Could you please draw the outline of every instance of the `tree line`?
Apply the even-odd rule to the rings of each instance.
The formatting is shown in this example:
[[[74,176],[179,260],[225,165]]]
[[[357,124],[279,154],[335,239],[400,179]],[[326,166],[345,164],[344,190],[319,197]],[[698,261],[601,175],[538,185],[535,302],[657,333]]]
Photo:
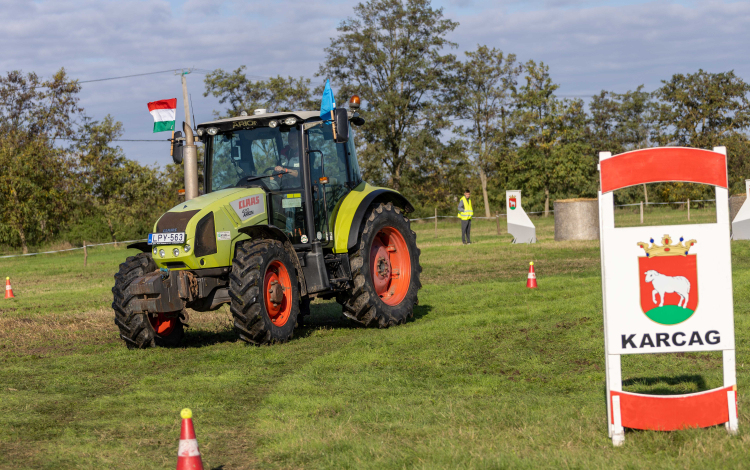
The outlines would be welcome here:
[[[164,169],[142,165],[126,158],[121,148],[112,144],[123,135],[123,125],[109,115],[100,121],[91,120],[79,104],[80,85],[62,69],[46,81],[34,73],[24,74],[15,70],[0,78],[0,245],[22,248],[23,253],[28,253],[28,247],[65,239],[75,243],[125,240],[141,236],[151,229],[155,217],[179,202],[177,190],[182,187],[182,170],[171,164]]]
[[[355,93],[360,95],[366,124],[357,130],[358,157],[366,180],[402,191],[418,206],[453,211],[456,197],[467,186],[475,191],[475,209],[486,216],[503,207],[505,189],[522,189],[528,209],[549,212],[553,200],[576,197],[595,197],[598,185],[598,151],[619,152],[659,145],[711,148],[722,144],[728,148],[731,192],[744,192],[744,178],[750,176],[747,129],[750,124],[749,85],[732,72],[675,74],[652,92],[645,92],[642,85],[624,93],[601,91],[586,105],[582,99],[568,99],[555,95],[559,87],[546,64],[532,60],[520,62],[516,55],[482,44],[460,57],[449,52],[458,46],[447,38],[459,25],[443,15],[442,9],[432,7],[430,0],[372,0],[355,6],[353,16],[341,22],[315,77],[321,83],[330,78],[340,103]],[[258,107],[280,112],[315,108],[323,86],[312,87],[310,78],[278,77],[252,82],[241,67],[231,72],[217,70],[206,76],[204,96],[213,95],[228,107],[216,116],[234,116]],[[645,201],[680,201],[710,197],[709,189],[687,184],[663,184],[650,188],[632,188],[616,193],[617,203]]]
[[[458,46],[448,36],[459,26],[428,0],[372,0],[356,5],[353,15],[340,23],[314,79],[276,76],[262,81],[247,79],[244,65],[233,71],[216,70],[206,76],[204,96],[214,95],[225,109],[215,112],[217,117],[236,116],[260,107],[273,111],[317,109],[325,78],[332,81],[340,106],[352,93],[362,96],[361,114],[367,122],[355,132],[360,167],[367,181],[401,190],[421,212],[454,211],[457,197],[468,187],[473,190],[476,215],[488,215],[504,207],[504,190],[522,189],[527,210],[549,212],[555,199],[596,196],[598,151],[620,152],[659,145],[706,147],[727,146],[731,193],[742,193],[750,170],[748,131],[750,124],[749,85],[733,72],[675,74],[650,93],[642,85],[624,93],[603,90],[588,101],[560,97],[547,64],[533,60],[521,61],[515,55],[483,44],[459,56],[450,52]],[[161,213],[180,202],[177,190],[182,187],[182,167],[170,165],[163,169],[141,165],[127,158],[115,142],[123,135],[123,125],[110,116],[95,122],[79,105],[80,85],[61,69],[50,80],[13,70],[0,79],[0,244],[22,248],[58,240],[114,241],[144,236]],[[687,184],[663,184],[617,191],[617,203],[678,201],[711,197],[708,188]]]

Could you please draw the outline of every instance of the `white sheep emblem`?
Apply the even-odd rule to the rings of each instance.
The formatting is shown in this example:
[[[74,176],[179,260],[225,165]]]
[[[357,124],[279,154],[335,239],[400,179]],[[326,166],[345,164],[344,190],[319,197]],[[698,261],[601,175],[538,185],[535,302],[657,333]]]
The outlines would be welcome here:
[[[649,270],[645,272],[645,282],[651,282],[654,288],[652,292],[652,299],[654,304],[657,304],[656,296],[657,292],[661,297],[659,307],[664,306],[664,297],[666,293],[676,293],[681,297],[677,306],[686,308],[688,302],[690,289],[690,281],[686,278],[682,276],[666,276],[654,270]]]

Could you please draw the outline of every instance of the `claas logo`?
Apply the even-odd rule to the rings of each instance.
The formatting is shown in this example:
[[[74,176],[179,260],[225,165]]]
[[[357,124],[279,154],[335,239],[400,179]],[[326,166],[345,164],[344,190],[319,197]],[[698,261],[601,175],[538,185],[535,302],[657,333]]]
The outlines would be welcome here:
[[[260,196],[252,196],[240,201],[239,204],[239,208],[241,209],[259,204],[260,204]]]

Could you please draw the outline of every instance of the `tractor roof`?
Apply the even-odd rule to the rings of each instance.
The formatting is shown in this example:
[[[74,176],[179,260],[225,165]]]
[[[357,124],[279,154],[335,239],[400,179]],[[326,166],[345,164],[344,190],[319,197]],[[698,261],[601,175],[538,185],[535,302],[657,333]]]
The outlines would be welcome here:
[[[229,122],[250,120],[255,119],[266,119],[285,116],[293,116],[303,121],[309,120],[313,118],[319,118],[321,114],[317,111],[290,111],[292,112],[269,113],[256,114],[226,118],[202,123],[197,126],[203,126],[216,125]]]

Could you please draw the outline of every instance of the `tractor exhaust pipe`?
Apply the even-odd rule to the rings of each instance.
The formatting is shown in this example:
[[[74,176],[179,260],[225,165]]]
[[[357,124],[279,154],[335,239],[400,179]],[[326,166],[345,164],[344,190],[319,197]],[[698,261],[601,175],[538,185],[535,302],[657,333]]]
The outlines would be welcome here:
[[[185,201],[198,197],[198,179],[197,156],[197,148],[194,141],[194,135],[191,126],[183,121],[183,130],[185,137],[185,144],[183,148],[184,181],[185,193]]]

